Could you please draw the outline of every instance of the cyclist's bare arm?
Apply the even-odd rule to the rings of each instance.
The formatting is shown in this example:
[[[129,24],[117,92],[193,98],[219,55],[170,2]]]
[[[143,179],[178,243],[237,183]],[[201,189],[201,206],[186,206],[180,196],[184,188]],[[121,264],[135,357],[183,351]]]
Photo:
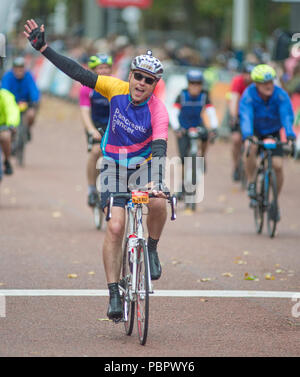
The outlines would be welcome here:
[[[101,140],[101,135],[95,128],[92,122],[90,114],[90,108],[88,107],[81,106],[80,109],[81,118],[85,129],[90,135],[92,135],[95,140]]]
[[[79,64],[73,60],[58,53],[48,46],[44,38],[44,24],[39,28],[37,23],[33,20],[27,20],[24,33],[34,48],[39,51],[50,61],[59,69],[66,74],[71,78],[79,82],[83,85],[87,86],[93,89],[95,88],[98,76],[95,73],[85,69]]]

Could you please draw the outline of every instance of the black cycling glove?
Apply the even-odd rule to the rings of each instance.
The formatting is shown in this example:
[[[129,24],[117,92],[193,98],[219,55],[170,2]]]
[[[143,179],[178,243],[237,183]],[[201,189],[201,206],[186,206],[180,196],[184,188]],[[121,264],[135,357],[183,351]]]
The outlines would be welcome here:
[[[35,49],[39,51],[42,47],[46,45],[45,38],[45,32],[40,31],[40,30],[38,27],[30,32],[28,39],[33,47]]]

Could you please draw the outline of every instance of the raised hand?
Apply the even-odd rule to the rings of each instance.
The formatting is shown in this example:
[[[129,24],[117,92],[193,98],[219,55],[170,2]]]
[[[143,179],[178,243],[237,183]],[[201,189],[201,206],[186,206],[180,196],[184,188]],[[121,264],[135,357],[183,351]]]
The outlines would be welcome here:
[[[45,41],[45,32],[44,25],[43,25],[39,28],[38,24],[34,21],[36,20],[30,19],[32,20],[27,20],[26,24],[24,26],[25,29],[24,34],[30,42],[33,47],[37,50],[41,52],[43,52],[47,46],[46,42]]]

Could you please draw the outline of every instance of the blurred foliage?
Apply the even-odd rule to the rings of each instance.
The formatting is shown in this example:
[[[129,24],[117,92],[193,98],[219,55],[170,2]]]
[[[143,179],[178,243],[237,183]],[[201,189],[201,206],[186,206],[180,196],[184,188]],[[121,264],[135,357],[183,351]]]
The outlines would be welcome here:
[[[153,0],[153,6],[149,9],[143,11],[143,27],[145,31],[152,30],[169,32],[174,31],[185,33],[197,38],[201,36],[209,36],[217,41],[229,44],[231,39],[232,9],[233,0]],[[264,42],[272,33],[277,28],[288,29],[290,6],[288,3],[275,3],[271,0],[250,0],[250,31],[249,35],[251,40],[255,42]],[[49,23],[49,16],[53,13],[56,4],[60,1],[64,1],[68,8],[67,16],[68,27],[72,28],[83,23],[84,3],[85,0],[26,0],[20,25],[21,27],[27,18],[35,18],[40,22]]]

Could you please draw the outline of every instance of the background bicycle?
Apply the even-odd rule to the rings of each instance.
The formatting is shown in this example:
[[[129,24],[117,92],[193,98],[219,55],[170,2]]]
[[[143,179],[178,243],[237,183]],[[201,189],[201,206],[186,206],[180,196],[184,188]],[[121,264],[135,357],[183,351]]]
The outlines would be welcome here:
[[[258,234],[262,233],[264,222],[264,215],[266,212],[267,228],[268,233],[271,238],[275,236],[277,223],[279,221],[278,202],[278,194],[276,174],[272,165],[272,151],[278,146],[284,146],[284,152],[289,155],[293,152],[286,142],[282,142],[271,136],[270,136],[261,141],[249,138],[249,142],[259,146],[259,152],[260,159],[255,178],[256,195],[255,199],[252,199],[250,205],[254,211],[255,229]],[[247,151],[247,155],[249,157],[250,143]]]

